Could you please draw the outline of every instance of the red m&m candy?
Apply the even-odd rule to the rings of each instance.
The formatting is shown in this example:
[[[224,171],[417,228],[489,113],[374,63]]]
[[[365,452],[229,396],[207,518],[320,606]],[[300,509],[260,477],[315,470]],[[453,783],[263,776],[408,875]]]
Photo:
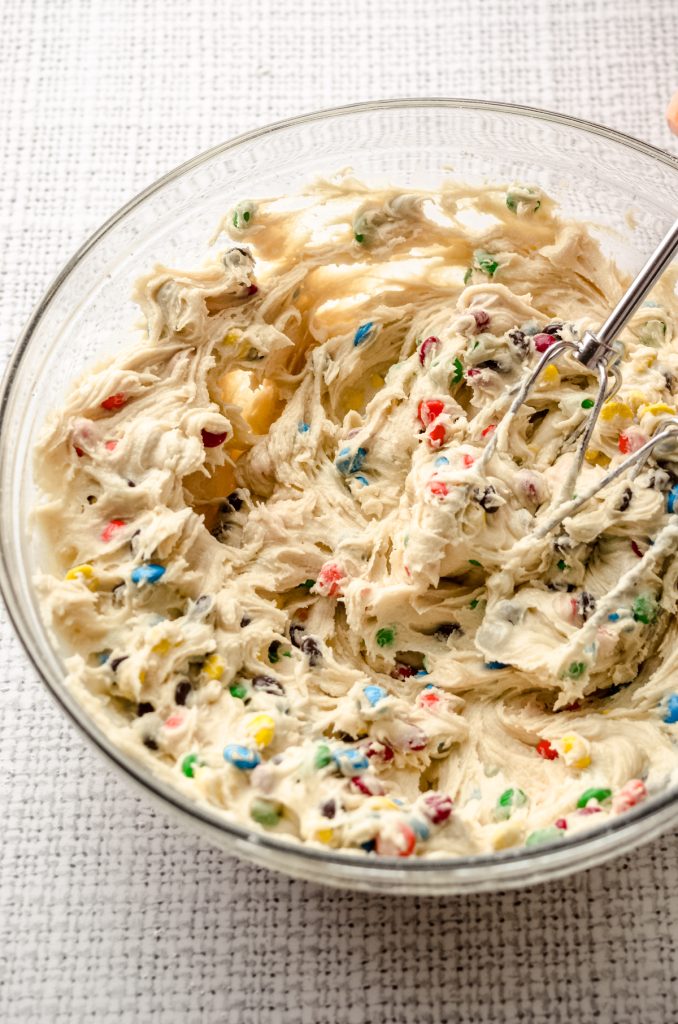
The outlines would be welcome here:
[[[123,392],[119,392],[108,397],[103,401],[101,403],[101,407],[109,411],[115,410],[123,407],[126,403],[127,399]]]
[[[124,520],[118,519],[113,519],[104,528],[101,533],[101,539],[106,542],[111,541],[118,530],[126,525]]]
[[[314,588],[318,593],[324,596],[334,597],[339,594],[341,587],[341,583],[345,578],[345,574],[342,568],[335,562],[327,562],[322,567],[318,575]]]
[[[431,791],[424,796],[423,801],[423,809],[428,818],[435,824],[441,824],[451,816],[453,808],[453,802],[451,798],[445,794],[435,791]]]
[[[439,705],[441,704],[441,696],[433,689],[425,689],[417,697],[416,702],[418,706],[430,711],[433,710],[437,710]]]
[[[559,340],[558,338],[546,333],[540,333],[535,335],[533,339],[536,352],[543,353],[557,341]]]
[[[350,785],[363,794],[367,796],[375,796],[384,795],[386,789],[378,778],[372,776],[366,775],[364,776],[355,776],[350,779]]]
[[[636,427],[630,427],[629,429],[620,433],[618,440],[618,445],[619,451],[623,454],[628,454],[636,452],[645,444],[648,439],[646,435]]]
[[[550,741],[544,738],[536,745],[536,751],[539,756],[547,760],[554,760],[559,756],[557,751],[551,745]]]
[[[429,491],[434,495],[441,498],[445,497],[449,493],[448,488],[444,481],[434,479],[429,482]]]
[[[385,762],[389,762],[393,760],[394,756],[393,750],[386,744],[378,740],[369,743],[365,751],[367,757],[370,758],[374,757]]]
[[[428,435],[428,439],[429,443],[432,448],[437,448],[441,447],[445,439],[446,432],[445,431],[445,427],[441,424],[437,424],[430,428]]]
[[[418,418],[424,430],[439,416],[444,412],[444,402],[438,399],[421,400],[418,406]]]
[[[421,365],[424,365],[428,353],[436,346],[440,344],[440,339],[434,336],[430,336],[423,341],[419,349],[418,355]]]
[[[376,842],[376,850],[379,855],[393,857],[407,857],[411,855],[416,845],[416,836],[413,830],[404,822],[397,822],[377,835]]]
[[[201,432],[202,441],[205,448],[213,448],[218,447],[226,441],[228,437],[228,432],[214,433],[203,429]]]

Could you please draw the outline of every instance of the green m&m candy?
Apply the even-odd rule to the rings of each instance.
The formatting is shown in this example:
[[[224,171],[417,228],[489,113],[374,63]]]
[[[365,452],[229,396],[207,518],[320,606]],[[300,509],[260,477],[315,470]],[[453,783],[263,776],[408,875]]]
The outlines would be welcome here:
[[[509,788],[502,793],[497,802],[494,813],[497,820],[507,820],[517,808],[524,807],[527,802],[527,796],[520,788]]]

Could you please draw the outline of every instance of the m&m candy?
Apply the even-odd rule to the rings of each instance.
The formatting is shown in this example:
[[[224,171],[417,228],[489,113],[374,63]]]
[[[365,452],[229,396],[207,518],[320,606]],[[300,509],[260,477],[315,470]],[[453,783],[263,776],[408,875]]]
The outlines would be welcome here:
[[[428,399],[419,402],[417,413],[418,418],[423,429],[428,428],[432,422],[444,412],[444,402],[438,399]]]
[[[264,827],[271,828],[278,824],[282,811],[280,805],[272,801],[262,798],[255,798],[250,807],[250,815],[253,820]]]
[[[117,532],[126,525],[124,520],[120,519],[113,519],[104,527],[101,533],[101,538],[104,542],[108,542],[112,540]]]
[[[313,588],[316,592],[324,596],[335,597],[339,594],[340,590],[341,584],[346,577],[344,572],[340,566],[334,562],[326,562],[322,567],[319,573]]]
[[[527,797],[522,789],[514,788],[509,788],[501,793],[495,807],[495,818],[498,820],[505,820],[509,818],[515,810],[525,806],[527,802]]]
[[[181,765],[181,770],[184,775],[189,778],[194,778],[195,769],[200,763],[197,754],[191,753],[183,758]]]
[[[382,687],[376,684],[371,684],[363,687],[363,692],[370,705],[374,707],[387,696],[386,690]]]
[[[347,475],[355,473],[362,468],[364,462],[367,454],[367,449],[363,447],[359,447],[353,452],[349,446],[344,446],[339,452],[334,464],[341,475]]]
[[[673,724],[678,722],[678,694],[673,693],[666,699],[663,721],[668,724]]]
[[[225,761],[240,770],[249,771],[253,769],[260,763],[261,759],[257,751],[240,744],[234,743],[226,745],[223,751],[223,756]]]
[[[332,759],[342,775],[351,776],[356,775],[366,770],[369,766],[369,762],[367,756],[360,749],[348,747],[332,753]]]
[[[146,563],[133,569],[131,575],[131,580],[136,584],[143,584],[145,583],[154,584],[164,575],[166,571],[165,567],[156,563]]]
[[[640,779],[630,779],[614,796],[612,802],[613,810],[617,813],[622,813],[628,810],[642,801],[648,796],[648,791],[644,782]]]
[[[116,410],[122,408],[126,403],[127,399],[124,393],[117,393],[108,397],[103,401],[101,403],[101,407],[108,411]]]
[[[246,723],[245,727],[248,734],[259,749],[269,746],[273,740],[275,735],[275,722],[272,716],[266,713],[259,713],[252,716]]]
[[[579,808],[585,808],[591,800],[600,804],[604,803],[610,798],[612,794],[610,789],[593,787],[586,790],[579,798],[576,805]]]
[[[373,327],[373,322],[368,322],[361,325],[356,331],[354,335],[353,342],[354,348],[361,344],[370,333]]]
[[[564,838],[564,833],[561,827],[556,825],[536,830],[529,834],[525,842],[525,846],[529,847],[541,845],[557,841]]]
[[[552,747],[550,741],[544,738],[545,739],[540,740],[536,747],[536,751],[539,756],[546,760],[554,760],[558,758],[558,751]]]
[[[378,833],[376,840],[376,851],[380,856],[408,858],[414,851],[416,845],[417,837],[411,826],[402,820],[391,824]]]
[[[422,801],[423,811],[430,819],[434,824],[438,825],[442,824],[450,818],[453,810],[453,802],[451,798],[445,794],[435,791],[430,791],[424,795]]]
[[[434,336],[430,336],[424,340],[419,348],[418,354],[421,365],[425,364],[427,356],[435,347],[440,345],[440,339]]]
[[[220,432],[211,432],[205,429],[202,429],[201,434],[202,442],[205,448],[215,448],[221,446],[227,439],[229,435],[228,431]]]

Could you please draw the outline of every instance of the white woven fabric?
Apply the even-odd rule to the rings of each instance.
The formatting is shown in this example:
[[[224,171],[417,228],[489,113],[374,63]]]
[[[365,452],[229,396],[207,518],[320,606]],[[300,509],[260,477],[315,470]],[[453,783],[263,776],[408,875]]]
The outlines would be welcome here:
[[[0,1021],[7,1024],[111,1022],[273,1024],[416,1024],[592,1021],[655,1024],[678,1021],[676,974],[678,902],[675,836],[668,836],[628,857],[565,882],[518,893],[446,900],[371,898],[316,888],[240,864],[186,836],[144,804],[90,752],[47,698],[6,622],[0,622],[0,778],[2,813],[0,872]],[[8,0],[0,6],[0,201],[1,232],[0,351],[6,357],[32,305],[60,265],[99,223],[138,190],[185,158],[240,131],[304,110],[355,100],[398,95],[468,95],[540,105],[604,122],[678,152],[663,122],[663,109],[677,83],[678,5],[675,0],[448,0],[437,4],[427,0],[287,0],[162,0]]]

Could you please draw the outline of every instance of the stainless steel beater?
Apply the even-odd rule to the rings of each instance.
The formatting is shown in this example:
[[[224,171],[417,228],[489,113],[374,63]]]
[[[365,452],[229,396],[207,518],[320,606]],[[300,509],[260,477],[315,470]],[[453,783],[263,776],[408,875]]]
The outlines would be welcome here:
[[[572,496],[592,434],[604,403],[616,394],[622,383],[619,365],[622,353],[614,346],[618,335],[678,251],[678,219],[669,230],[596,334],[588,330],[578,343],[559,340],[549,347],[521,385],[508,411],[492,435],[479,462],[479,469],[484,470],[501,442],[506,442],[512,423],[544,369],[566,352],[570,352],[584,370],[596,375],[598,379],[598,392],[588,417],[569,441],[580,439],[577,451],[561,491],[561,501],[556,514],[536,530],[532,537],[543,537],[597,493],[629,469],[636,467],[637,473],[656,445],[669,439],[678,439],[678,418],[666,419],[653,436],[635,453],[598,481],[596,485],[577,497]]]

